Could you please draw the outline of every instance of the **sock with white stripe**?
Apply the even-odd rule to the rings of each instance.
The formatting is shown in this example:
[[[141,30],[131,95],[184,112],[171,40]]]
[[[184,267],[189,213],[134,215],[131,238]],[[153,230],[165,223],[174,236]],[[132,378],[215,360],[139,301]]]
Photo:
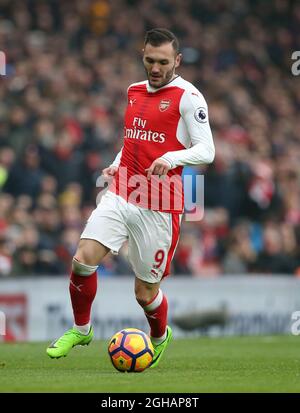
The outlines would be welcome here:
[[[163,342],[166,338],[167,330],[166,332],[167,324],[168,304],[166,296],[159,290],[156,296],[143,308],[149,324],[150,326],[150,335],[151,339],[154,344],[159,344]]]

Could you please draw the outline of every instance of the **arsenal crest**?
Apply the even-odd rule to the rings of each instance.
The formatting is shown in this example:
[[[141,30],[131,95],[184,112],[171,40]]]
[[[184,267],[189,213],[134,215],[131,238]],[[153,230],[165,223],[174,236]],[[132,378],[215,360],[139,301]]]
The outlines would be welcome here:
[[[159,106],[159,110],[162,112],[166,111],[169,107],[171,103],[171,100],[169,100],[163,99],[165,100],[161,100]]]

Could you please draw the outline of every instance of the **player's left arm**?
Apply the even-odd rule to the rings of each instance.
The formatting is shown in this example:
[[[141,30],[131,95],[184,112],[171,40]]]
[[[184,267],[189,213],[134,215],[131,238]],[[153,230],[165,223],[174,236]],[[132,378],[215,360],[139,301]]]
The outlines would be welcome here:
[[[192,89],[184,91],[180,104],[180,112],[186,126],[191,142],[191,146],[190,148],[177,151],[171,151],[166,153],[159,159],[168,162],[171,170],[178,166],[208,164],[213,162],[215,155],[215,149],[211,129],[209,123],[207,104],[202,94],[196,89]]]

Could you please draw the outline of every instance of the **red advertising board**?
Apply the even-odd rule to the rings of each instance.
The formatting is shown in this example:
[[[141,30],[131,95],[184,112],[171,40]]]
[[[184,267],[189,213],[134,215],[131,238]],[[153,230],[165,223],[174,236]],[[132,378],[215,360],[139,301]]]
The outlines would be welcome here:
[[[27,335],[28,316],[27,301],[27,296],[24,294],[11,294],[8,293],[4,294],[0,294],[0,308],[2,324],[0,339],[0,341],[10,342],[21,341],[26,341],[28,336]],[[3,322],[5,324],[3,327]]]

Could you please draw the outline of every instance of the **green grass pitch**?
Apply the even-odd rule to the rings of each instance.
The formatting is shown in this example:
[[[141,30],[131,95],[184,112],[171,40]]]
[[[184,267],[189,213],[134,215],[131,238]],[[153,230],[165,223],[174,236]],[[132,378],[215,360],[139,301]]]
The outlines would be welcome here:
[[[268,337],[203,338],[181,339],[172,341],[157,369],[150,369],[140,373],[120,373],[113,368],[107,354],[107,341],[93,341],[89,347],[76,347],[64,358],[51,360],[46,354],[45,350],[48,343],[0,344],[0,392],[87,392],[108,393],[123,392],[134,393],[147,392],[193,393],[210,392],[300,392],[300,336],[274,336]]]

